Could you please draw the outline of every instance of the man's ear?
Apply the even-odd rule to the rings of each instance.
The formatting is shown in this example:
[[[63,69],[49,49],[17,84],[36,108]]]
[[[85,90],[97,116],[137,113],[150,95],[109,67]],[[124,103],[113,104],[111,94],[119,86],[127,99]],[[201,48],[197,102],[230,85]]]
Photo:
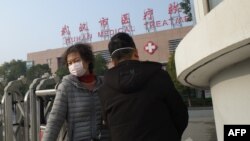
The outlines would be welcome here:
[[[134,51],[134,57],[139,60],[139,57],[137,49]]]
[[[116,66],[118,63],[116,60],[112,59],[112,62],[113,66]]]

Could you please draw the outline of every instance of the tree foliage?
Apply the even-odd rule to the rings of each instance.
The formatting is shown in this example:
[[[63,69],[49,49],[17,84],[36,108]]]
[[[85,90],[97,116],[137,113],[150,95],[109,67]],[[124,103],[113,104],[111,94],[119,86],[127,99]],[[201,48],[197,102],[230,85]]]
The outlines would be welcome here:
[[[190,98],[192,97],[190,96],[193,91],[194,93],[194,89],[183,85],[179,82],[177,78],[176,71],[175,63],[174,54],[171,54],[167,65],[167,70],[177,90],[183,97],[187,96],[188,100],[188,105],[191,106],[192,106]]]
[[[192,17],[191,8],[190,0],[182,0],[182,3],[181,1],[180,5],[183,10],[183,14],[184,13],[188,16],[187,21],[192,21]]]
[[[101,54],[97,54],[95,57],[94,69],[94,73],[97,75],[104,75],[105,71],[109,68],[107,68],[107,63],[105,59],[103,58]]]
[[[60,67],[59,67],[57,71],[55,72],[57,76],[61,79],[64,78],[62,77],[69,74],[69,72],[68,68],[64,65]]]
[[[39,64],[32,66],[29,70],[28,68],[26,75],[27,79],[32,81],[32,80],[36,78],[40,78],[44,73],[48,73],[51,74],[51,70],[48,65],[49,64]]]
[[[44,65],[38,64],[33,66],[29,69],[27,71],[26,66],[26,62],[21,60],[13,60],[9,62],[5,62],[1,67],[0,65],[0,76],[8,82],[14,80],[18,79],[21,75],[25,75],[28,80],[32,80],[36,78],[40,77],[45,73],[51,73],[51,71],[48,65],[49,64],[42,64]]]
[[[48,73],[51,74],[51,70],[48,65],[49,64],[39,64],[35,65],[28,69],[26,67],[26,62],[21,60],[13,60],[9,62],[6,62],[2,65],[0,67],[0,77],[4,79],[7,82],[18,79],[21,75],[24,75],[27,79],[29,84],[32,80],[36,78],[40,78],[44,73]],[[94,69],[95,74],[99,75],[103,75],[107,68],[105,59],[100,55],[102,54],[99,54],[95,56]],[[61,78],[65,75],[69,74],[68,68],[65,66],[61,66],[56,72],[57,76],[58,76]]]
[[[26,71],[26,62],[21,60],[13,60],[9,62],[5,62],[1,67],[0,65],[0,76],[2,76],[4,80],[6,80],[8,82],[14,80],[15,80],[21,76],[21,75],[25,75]]]
[[[51,73],[51,71],[48,65],[49,64],[45,64],[41,65],[40,64],[33,66],[29,69],[27,70],[26,66],[26,62],[21,60],[13,60],[9,62],[6,62],[2,65],[0,67],[0,76],[3,80],[0,85],[0,93],[3,93],[3,90],[7,83],[11,81],[16,80],[22,75],[26,77],[26,84],[20,88],[20,92],[23,94],[25,94],[30,84],[33,80],[33,79],[41,77],[44,73]]]
[[[0,85],[0,98],[1,100],[4,93],[4,86],[1,82]]]

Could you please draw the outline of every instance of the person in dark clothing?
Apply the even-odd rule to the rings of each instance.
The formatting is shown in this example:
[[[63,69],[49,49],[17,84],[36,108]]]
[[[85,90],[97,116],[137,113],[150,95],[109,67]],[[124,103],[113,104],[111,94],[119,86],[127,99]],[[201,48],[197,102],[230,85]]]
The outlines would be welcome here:
[[[134,42],[132,38],[129,34],[120,32],[112,37],[108,45],[109,51],[111,55],[114,66],[105,73],[104,78],[104,83],[100,90],[100,98],[105,122],[106,120],[106,125],[110,128],[112,141],[180,141],[183,133],[188,123],[188,111],[181,97],[175,88],[168,73],[162,69],[162,65],[159,63],[147,61],[139,61],[138,53]]]

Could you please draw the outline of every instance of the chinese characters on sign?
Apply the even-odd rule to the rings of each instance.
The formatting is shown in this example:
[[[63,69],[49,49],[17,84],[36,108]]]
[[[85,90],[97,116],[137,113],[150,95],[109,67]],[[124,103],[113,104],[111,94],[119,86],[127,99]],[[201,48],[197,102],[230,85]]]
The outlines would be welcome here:
[[[178,3],[174,2],[172,3],[170,3],[168,9],[168,14],[171,14],[169,15],[179,13],[181,9]]]
[[[104,26],[104,28],[108,26],[108,18],[103,18],[98,22],[100,23],[103,28]]]
[[[146,31],[148,32],[152,31],[156,31],[156,26],[154,25],[155,21],[154,20],[153,9],[148,8],[145,12],[144,10],[144,15],[143,20],[144,18],[145,23],[144,23]]]
[[[147,20],[145,19],[149,20],[153,20],[153,9],[148,8],[144,13],[144,18],[142,19]]]
[[[66,25],[64,25],[61,31],[61,35],[63,36],[68,35],[70,35],[70,31],[68,26]]]
[[[77,42],[90,42],[92,38],[92,34],[89,33],[89,31],[87,23],[80,23],[79,30],[80,34],[81,32],[80,36],[77,36],[71,37],[71,33],[69,29],[69,26],[65,25],[65,27],[64,25],[61,31],[61,35],[63,38],[63,44],[65,44],[67,46],[71,45]]]
[[[85,42],[91,42],[92,38],[92,34],[89,33],[89,31],[88,24],[86,23],[80,23],[79,28],[79,32],[81,33],[80,40],[80,41]]]
[[[144,11],[143,15],[144,25],[147,33],[148,32],[154,32],[159,28],[170,26],[173,28],[180,27],[182,27],[182,23],[187,22],[189,17],[185,14],[183,13],[179,3],[177,2],[173,2],[168,5],[168,6],[166,10],[166,15],[169,15],[169,17],[162,20],[155,19],[154,15],[154,11],[152,8],[148,8]],[[134,26],[132,26],[131,22],[130,15],[129,13],[125,13],[121,15],[121,27],[117,28],[110,28],[109,25],[109,18],[106,18],[102,17],[99,21],[99,22],[101,29],[98,33],[97,31],[97,37],[102,38],[105,40],[108,39],[115,34],[119,32],[125,32],[131,35],[132,35],[135,30]],[[69,26],[65,25],[63,27],[61,31],[61,36],[63,37],[64,43],[64,44],[69,45],[75,42],[91,42],[92,40],[92,34],[89,33],[89,29],[87,23],[80,23],[79,28],[80,35],[79,36],[71,37],[71,33],[69,29]]]
[[[131,35],[133,35],[133,30],[134,32],[133,26],[131,24],[130,17],[129,13],[124,13],[126,14],[122,14],[121,19],[122,26],[123,32],[125,32]]]
[[[155,29],[157,28],[170,25],[174,28],[178,26],[178,27],[182,27],[182,23],[187,22],[188,22],[188,16],[182,13],[181,15],[181,9],[180,5],[176,2],[174,2],[169,4],[168,9],[169,19],[159,20],[154,21],[154,14],[153,9],[148,8],[144,13],[144,14],[143,18],[145,22],[144,23],[147,33],[148,32],[157,30]]]
[[[180,16],[181,8],[179,4],[180,3],[172,2],[174,3],[170,3],[168,9],[168,13],[170,17],[170,20],[172,28],[175,28],[177,26],[182,27],[182,23],[186,21],[187,21],[188,17],[186,16],[184,19]]]
[[[66,44],[67,46],[70,45],[70,40],[71,36],[69,28],[69,26],[65,25],[62,27],[61,34],[62,38],[63,36],[64,44]]]
[[[88,27],[86,23],[80,23],[79,30],[80,32],[87,31],[88,31]]]
[[[130,23],[130,20],[129,13],[125,13],[127,14],[123,14],[121,18],[121,21],[122,25],[125,25]]]
[[[110,32],[108,20],[108,18],[101,18],[101,20],[99,22],[101,26],[101,32],[98,32],[98,36],[104,39],[105,40],[110,38],[111,37]]]
[[[102,31],[98,32],[98,37],[100,37],[104,39],[104,40],[108,39],[115,34],[119,32],[125,32],[131,34],[132,34],[134,30],[133,27],[130,22],[130,18],[128,13],[121,16],[123,17],[121,19],[122,27],[117,29],[110,29],[109,27],[108,18],[102,18],[99,22],[101,26],[101,30]]]

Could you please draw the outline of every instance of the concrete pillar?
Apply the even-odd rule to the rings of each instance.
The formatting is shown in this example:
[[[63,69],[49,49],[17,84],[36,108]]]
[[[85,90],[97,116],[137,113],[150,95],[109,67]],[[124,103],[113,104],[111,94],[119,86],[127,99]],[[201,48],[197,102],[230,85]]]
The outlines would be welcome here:
[[[214,113],[216,125],[217,135],[219,141],[223,141],[224,139],[224,125],[227,124],[246,124],[246,123],[250,124],[250,88],[250,59],[246,60],[227,68],[219,73],[211,79],[211,87],[212,97],[214,109]]]

